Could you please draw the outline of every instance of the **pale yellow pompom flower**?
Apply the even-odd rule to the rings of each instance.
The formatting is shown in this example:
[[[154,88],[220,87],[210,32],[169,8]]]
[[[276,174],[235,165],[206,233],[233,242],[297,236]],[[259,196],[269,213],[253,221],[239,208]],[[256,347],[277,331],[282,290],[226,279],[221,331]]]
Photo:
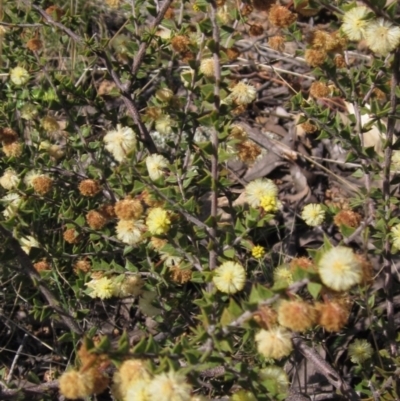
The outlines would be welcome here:
[[[334,248],[333,248],[324,253],[320,259],[318,264],[320,277],[324,285],[336,291],[346,291],[355,285],[361,283],[363,278],[362,265],[352,250],[347,247],[339,246]]]
[[[215,66],[214,59],[212,58],[206,58],[208,59],[203,59],[200,64],[200,69],[199,69],[202,74],[207,77],[213,77],[215,74]]]
[[[165,234],[169,230],[171,225],[171,221],[169,215],[167,211],[161,208],[154,208],[149,211],[146,221],[146,224],[149,230],[152,235],[160,235]]]
[[[292,351],[293,347],[291,339],[291,335],[289,331],[279,326],[277,326],[267,330],[262,329],[258,332],[255,337],[258,352],[267,358],[280,359],[284,357],[289,355]]]
[[[255,100],[257,96],[257,92],[254,86],[246,84],[243,82],[239,82],[239,83],[235,85],[232,89],[230,89],[231,93],[231,97],[235,102],[236,104],[241,105],[245,105],[249,104]]]
[[[121,241],[129,245],[135,245],[139,243],[142,239],[142,234],[148,229],[145,225],[142,220],[136,220],[130,219],[132,220],[120,220],[117,224],[116,230],[117,232],[117,238]]]
[[[391,228],[391,236],[393,247],[397,249],[398,250],[400,250],[400,224],[397,224]]]
[[[121,163],[125,160],[135,151],[137,143],[136,135],[132,129],[128,127],[125,127],[118,123],[116,130],[109,131],[104,137],[103,139],[106,145],[105,146],[106,150],[110,152],[113,155],[114,159]]]
[[[287,283],[285,284],[289,285],[293,284],[294,280],[293,279],[293,275],[289,268],[284,265],[275,268],[273,274],[274,279],[274,283],[279,283],[277,282],[283,283]]]
[[[272,180],[266,179],[256,179],[247,184],[245,188],[245,192],[246,200],[249,204],[251,206],[255,208],[260,207],[261,203],[261,199],[265,196],[271,196],[276,197],[278,193],[278,187],[274,184]]]
[[[28,82],[29,78],[29,74],[27,70],[24,68],[18,66],[10,70],[10,79],[14,84],[19,86],[23,85]]]
[[[365,33],[365,29],[368,23],[368,15],[370,11],[367,7],[363,6],[359,6],[351,9],[344,14],[342,27],[341,28],[342,30],[350,40],[359,41],[363,38]]]
[[[171,134],[172,130],[172,127],[173,123],[169,115],[162,114],[155,122],[155,128],[159,133],[163,135],[167,135]]]
[[[184,376],[172,371],[166,373],[162,373],[155,376],[153,380],[149,383],[148,390],[151,401],[156,401],[160,400],[167,401],[190,401],[192,388],[187,382],[185,376]]]
[[[214,272],[213,282],[218,290],[225,293],[232,294],[242,290],[244,288],[246,277],[245,269],[239,263],[228,261],[218,267]]]
[[[0,178],[0,185],[5,189],[9,190],[13,189],[17,187],[20,181],[20,180],[16,172],[12,169],[9,169],[5,171],[5,172]]]
[[[115,286],[114,282],[110,279],[106,277],[103,277],[98,279],[94,279],[87,283],[85,284],[88,288],[92,289],[92,291],[89,295],[90,297],[95,298],[106,299],[110,298],[114,295],[115,291]]]
[[[127,387],[126,396],[123,400],[142,401],[152,401],[152,399],[150,398],[148,389],[150,381],[148,380],[142,380],[140,381],[135,381],[133,382]]]
[[[319,204],[307,204],[303,209],[301,216],[307,225],[314,227],[321,225],[325,218],[325,212],[321,205]]]
[[[159,154],[155,154],[148,156],[145,160],[150,179],[154,181],[158,179],[164,175],[164,169],[168,167],[168,160],[163,156]]]
[[[364,340],[356,339],[353,343],[349,345],[348,350],[348,355],[353,363],[361,364],[372,357],[373,353],[373,349],[370,343],[366,340]]]
[[[273,213],[277,211],[278,209],[278,201],[276,196],[272,195],[265,195],[261,198],[260,203],[260,205],[266,213]]]
[[[385,56],[389,53],[397,48],[400,44],[400,27],[394,25],[390,22],[382,18],[373,21],[368,24],[365,31],[365,37],[367,46],[374,52],[380,55]]]

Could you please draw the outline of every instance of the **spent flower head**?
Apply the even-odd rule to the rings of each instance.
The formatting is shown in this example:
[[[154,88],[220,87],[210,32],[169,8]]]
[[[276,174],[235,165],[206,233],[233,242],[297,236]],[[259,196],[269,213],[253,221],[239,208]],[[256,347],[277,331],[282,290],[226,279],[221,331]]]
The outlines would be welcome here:
[[[246,274],[243,266],[238,263],[230,261],[227,261],[218,267],[214,272],[213,282],[218,290],[225,293],[232,294],[241,291],[244,287],[246,279]]]

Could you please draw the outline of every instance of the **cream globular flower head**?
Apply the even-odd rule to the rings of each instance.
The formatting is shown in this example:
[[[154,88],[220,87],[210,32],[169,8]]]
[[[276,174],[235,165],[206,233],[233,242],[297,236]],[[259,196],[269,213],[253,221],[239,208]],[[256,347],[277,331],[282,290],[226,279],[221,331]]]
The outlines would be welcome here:
[[[110,279],[106,277],[102,277],[98,279],[94,279],[87,283],[86,282],[86,286],[92,290],[89,295],[93,298],[107,299],[112,297],[114,295],[115,291],[115,286],[114,282]]]
[[[352,250],[353,249],[341,246],[333,248],[323,254],[318,265],[320,278],[324,285],[336,291],[345,291],[357,284],[361,284],[363,276],[362,265]]]
[[[397,224],[391,228],[391,236],[393,247],[397,249],[395,250],[400,250],[400,224]]]
[[[292,351],[293,347],[291,339],[291,335],[289,331],[279,326],[275,326],[269,330],[265,330],[263,329],[258,332],[255,337],[258,352],[267,358],[280,359],[284,357],[289,355]]]
[[[118,123],[117,129],[108,132],[103,139],[106,145],[105,146],[106,150],[110,152],[113,155],[114,159],[121,163],[125,160],[136,150],[137,140],[136,135],[132,129],[128,127],[125,127]]]
[[[365,32],[365,37],[367,46],[375,53],[380,55],[385,56],[389,53],[397,48],[400,44],[400,27],[394,25],[390,22],[382,18],[379,18],[367,24]]]
[[[246,275],[245,270],[241,264],[231,261],[227,261],[218,267],[214,272],[213,282],[218,290],[225,293],[232,294],[241,291],[244,287],[246,279]]]
[[[322,224],[325,218],[325,212],[321,205],[319,204],[307,204],[303,209],[301,216],[307,225],[314,227],[318,226]]]
[[[213,77],[215,74],[215,63],[213,58],[206,58],[201,61],[199,70],[204,76],[209,77]]]
[[[164,169],[168,167],[169,164],[167,159],[163,156],[159,154],[155,154],[148,156],[145,160],[150,179],[154,181],[164,176]]]
[[[19,86],[23,85],[28,82],[29,78],[29,74],[27,70],[24,68],[18,66],[10,70],[10,79],[14,84]]]
[[[0,185],[5,189],[9,190],[13,189],[17,187],[20,181],[20,180],[16,172],[12,169],[9,169],[5,171],[5,172],[0,178]]]
[[[359,41],[363,38],[365,33],[365,29],[368,23],[368,15],[370,11],[367,7],[363,6],[359,6],[351,9],[344,14],[342,27],[341,28],[342,30],[350,40]]]
[[[370,343],[366,340],[364,340],[356,339],[353,343],[349,345],[348,350],[348,355],[353,363],[361,364],[372,357],[373,353],[373,349]]]
[[[257,92],[254,86],[245,84],[244,82],[239,82],[239,83],[234,86],[234,87],[230,89],[231,92],[230,97],[239,105],[245,105],[249,104],[255,100],[257,96]]]
[[[155,376],[148,386],[148,391],[150,400],[177,401],[190,401],[191,397],[191,392],[192,388],[186,381],[185,375],[184,376],[172,371],[166,373],[162,373]]]
[[[22,199],[19,194],[15,193],[10,193],[1,198],[1,202],[5,204],[6,208],[3,212],[4,218],[8,219],[12,217],[17,213],[18,209],[22,202]]]
[[[278,193],[278,189],[276,185],[272,181],[268,179],[257,179],[253,181],[246,185],[245,190],[246,199],[250,206],[256,208],[261,206],[261,198],[271,196],[276,198]]]
[[[162,114],[155,122],[155,128],[160,134],[164,135],[168,135],[172,133],[172,127],[173,123],[171,120],[170,116],[165,114]]]
[[[168,211],[158,207],[150,210],[147,217],[146,222],[148,229],[152,235],[160,235],[164,234],[170,230],[171,222]]]
[[[142,234],[148,229],[145,225],[142,220],[136,220],[130,219],[132,220],[120,220],[117,224],[116,230],[118,239],[126,244],[131,245],[135,245],[139,243],[142,239]]]

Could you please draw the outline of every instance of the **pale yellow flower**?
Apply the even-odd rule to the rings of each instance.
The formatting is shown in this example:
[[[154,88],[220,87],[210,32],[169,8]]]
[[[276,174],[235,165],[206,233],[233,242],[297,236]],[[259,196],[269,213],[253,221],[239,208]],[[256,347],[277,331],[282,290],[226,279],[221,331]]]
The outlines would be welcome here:
[[[132,129],[118,124],[117,129],[108,132],[103,139],[106,145],[105,146],[106,150],[110,152],[113,155],[114,159],[121,163],[125,160],[135,151],[137,143],[136,135]]]
[[[135,245],[139,243],[142,239],[142,234],[148,229],[145,225],[142,220],[136,220],[130,219],[132,220],[120,220],[117,224],[116,230],[117,232],[117,238],[121,241],[129,245]]]
[[[149,156],[148,156],[145,161],[146,161],[146,165],[149,175],[150,179],[154,181],[160,178],[164,175],[164,169],[168,167],[168,160],[163,156],[159,154],[154,154]]]
[[[20,241],[21,247],[27,255],[30,251],[32,247],[39,248],[40,248],[40,245],[38,241],[32,236],[27,236],[25,237],[21,237],[19,241]]]
[[[38,112],[38,111],[37,107],[32,104],[28,103],[27,103],[21,108],[20,112],[21,118],[26,120],[29,121],[33,119],[37,116]]]
[[[123,399],[125,400],[140,401],[152,401],[152,399],[150,398],[148,389],[150,381],[148,380],[142,380],[140,381],[133,381],[132,384],[127,387],[126,396],[127,397]]]
[[[339,246],[329,250],[323,254],[319,261],[318,267],[321,280],[326,286],[336,291],[346,291],[356,284],[360,284],[363,278],[362,265],[355,255],[351,248]]]
[[[288,355],[292,352],[293,348],[290,332],[284,328],[277,326],[267,330],[262,329],[258,332],[255,337],[258,352],[267,358],[280,359]]]
[[[23,85],[28,82],[29,78],[29,74],[27,70],[24,68],[17,66],[10,71],[10,79],[14,84],[19,86]]]
[[[349,345],[348,350],[348,355],[353,363],[360,364],[361,364],[372,357],[373,353],[373,349],[370,343],[366,340],[364,340],[356,339],[353,343]]]
[[[391,235],[393,247],[397,249],[398,250],[400,250],[400,224],[397,224],[391,228]]]
[[[1,198],[1,202],[5,204],[6,208],[3,212],[4,218],[8,219],[16,215],[18,209],[22,202],[22,199],[19,194],[15,193],[10,193],[5,196]]]
[[[255,208],[260,207],[261,199],[265,196],[271,196],[276,197],[278,193],[278,187],[274,184],[272,180],[266,179],[257,179],[252,181],[246,185],[245,190],[246,199],[250,206],[255,207]]]
[[[17,187],[20,181],[20,180],[16,172],[12,169],[9,169],[5,171],[5,172],[0,178],[0,185],[4,188],[8,190],[9,190],[13,189]]]
[[[214,59],[212,58],[206,58],[208,59],[203,59],[200,64],[200,69],[199,69],[202,74],[207,77],[213,77],[215,74],[215,66]]]
[[[282,265],[275,268],[273,273],[274,281],[276,284],[278,282],[285,283],[289,285],[293,284],[293,276],[289,268],[284,265]]]
[[[114,295],[115,291],[115,286],[114,282],[110,279],[106,277],[101,277],[103,278],[95,279],[91,280],[90,282],[86,283],[86,286],[92,290],[89,295],[90,297],[95,298],[106,299],[110,298]]]
[[[42,176],[43,174],[36,170],[31,170],[26,174],[24,178],[24,182],[27,187],[32,187],[33,185],[33,181],[37,178]]]
[[[213,282],[218,290],[225,293],[232,294],[242,290],[244,287],[246,279],[246,275],[245,270],[241,264],[230,261],[227,261],[218,267],[214,272]]]
[[[141,294],[144,283],[139,275],[126,276],[123,280],[114,280],[114,291],[113,295],[120,298],[131,296],[137,296]]]
[[[166,373],[162,373],[155,376],[153,380],[149,383],[148,390],[150,397],[150,401],[157,401],[161,400],[166,401],[190,401],[192,388],[187,382],[185,376],[184,376],[172,371]]]
[[[391,165],[391,171],[394,173],[398,174],[400,171],[400,151],[398,150],[394,150],[392,154]]]
[[[172,123],[171,119],[169,115],[162,114],[156,121],[155,124],[155,128],[159,133],[163,135],[167,135],[171,134],[172,130]]]
[[[174,94],[172,90],[168,88],[162,88],[158,90],[157,90],[155,94],[156,98],[161,101],[166,102],[167,102],[172,99]]]
[[[152,208],[149,212],[146,220],[146,224],[149,230],[152,235],[160,235],[165,234],[169,230],[171,225],[171,221],[169,215],[167,211],[161,208],[157,207],[158,208]]]
[[[230,89],[231,92],[230,97],[239,105],[245,105],[249,104],[256,99],[257,95],[257,92],[254,86],[245,84],[244,82],[239,82],[239,83],[235,85],[232,89]]]
[[[390,22],[382,18],[380,18],[369,23],[366,28],[365,35],[366,43],[369,48],[374,52],[380,55],[385,56],[389,53],[397,48],[400,44],[400,27],[394,25]]]
[[[350,40],[359,41],[363,38],[365,33],[365,29],[368,23],[368,15],[370,12],[368,8],[364,6],[359,6],[351,9],[344,14],[342,27],[341,28],[342,30]]]
[[[325,212],[324,210],[320,204],[309,204],[304,207],[302,212],[301,215],[302,219],[304,220],[306,224],[313,227],[321,225],[325,218]]]

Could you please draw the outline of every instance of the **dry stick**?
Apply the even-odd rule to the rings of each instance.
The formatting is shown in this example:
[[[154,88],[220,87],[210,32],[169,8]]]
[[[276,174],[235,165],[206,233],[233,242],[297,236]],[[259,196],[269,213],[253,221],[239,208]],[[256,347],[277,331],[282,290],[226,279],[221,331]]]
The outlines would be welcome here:
[[[70,314],[60,306],[59,302],[54,295],[42,281],[41,277],[34,267],[29,257],[22,249],[18,241],[13,237],[12,233],[2,226],[0,224],[0,232],[8,241],[11,247],[17,255],[17,259],[21,267],[21,272],[27,274],[34,284],[46,299],[50,307],[59,314],[65,325],[73,332],[78,334],[82,334],[82,330]]]
[[[211,0],[210,18],[212,25],[213,48],[212,48],[215,72],[214,95],[214,112],[218,118],[220,114],[220,83],[221,79],[220,56],[220,38],[219,27],[216,20],[217,6],[216,2]],[[211,236],[215,238],[217,235],[217,219],[218,197],[218,146],[219,142],[217,129],[214,127],[211,138],[212,149],[211,164],[211,215],[212,223],[209,231]],[[209,266],[210,270],[214,270],[216,268],[217,258],[217,254],[216,250],[217,242],[212,239],[209,257]]]
[[[292,340],[297,350],[301,352],[305,358],[315,365],[317,371],[323,374],[326,378],[334,387],[340,391],[347,400],[354,401],[359,401],[360,398],[353,388],[341,378],[341,376],[333,369],[331,365],[322,358],[318,353],[308,346],[305,343],[301,338],[292,336]]]
[[[385,148],[385,157],[383,173],[383,181],[382,188],[384,203],[384,214],[386,236],[384,244],[383,258],[384,288],[386,295],[386,307],[388,323],[387,328],[387,335],[389,342],[390,351],[393,357],[397,355],[396,338],[396,332],[394,318],[393,287],[393,281],[391,271],[392,260],[390,236],[387,234],[390,228],[389,223],[391,217],[390,184],[391,179],[390,175],[391,169],[392,150],[396,119],[395,115],[396,113],[397,101],[396,90],[400,82],[400,49],[397,49],[394,55],[392,70],[391,89],[390,98],[391,108],[390,115],[388,119],[387,128]]]

